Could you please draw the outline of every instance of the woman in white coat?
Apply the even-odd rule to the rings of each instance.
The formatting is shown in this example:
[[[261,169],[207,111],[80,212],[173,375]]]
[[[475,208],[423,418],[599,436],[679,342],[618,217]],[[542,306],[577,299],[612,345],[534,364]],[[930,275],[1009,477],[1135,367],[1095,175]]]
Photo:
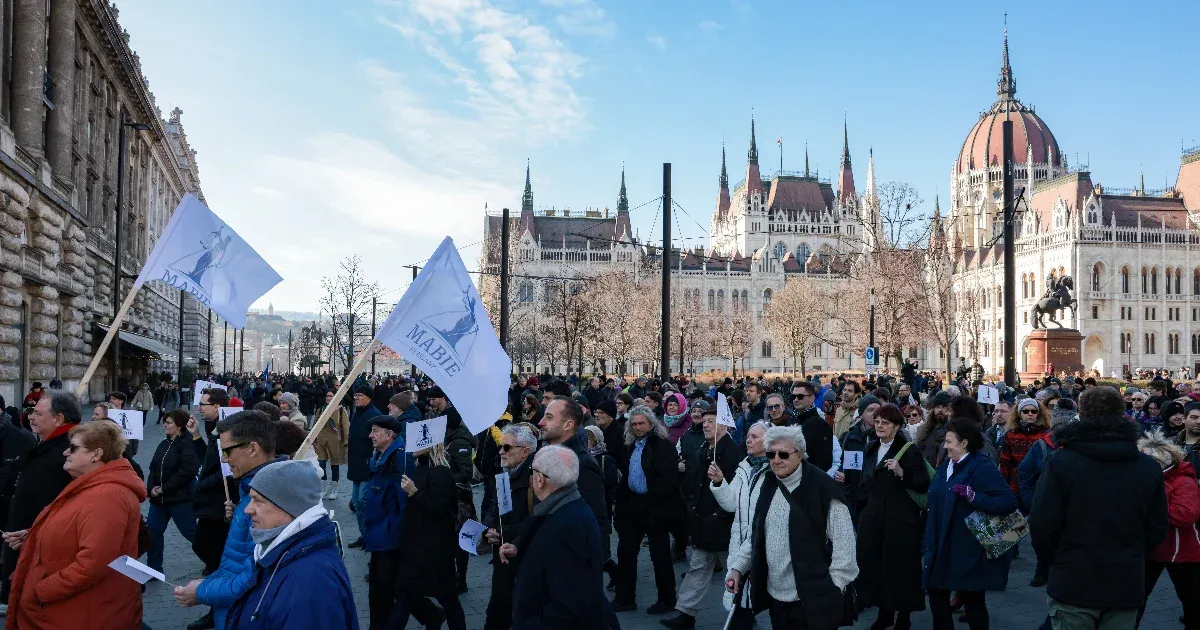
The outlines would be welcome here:
[[[751,537],[753,508],[758,497],[758,484],[767,466],[763,437],[770,423],[759,421],[747,430],[746,445],[747,457],[739,464],[733,479],[726,483],[721,471],[715,464],[710,466],[708,474],[713,495],[722,509],[735,513],[735,521],[731,530],[729,548],[731,552],[742,546]],[[735,594],[725,593],[731,599],[726,603],[733,606],[731,621],[727,627],[731,630],[753,629],[755,616],[749,605],[747,594],[742,590]],[[748,580],[742,580],[743,588],[748,585]]]

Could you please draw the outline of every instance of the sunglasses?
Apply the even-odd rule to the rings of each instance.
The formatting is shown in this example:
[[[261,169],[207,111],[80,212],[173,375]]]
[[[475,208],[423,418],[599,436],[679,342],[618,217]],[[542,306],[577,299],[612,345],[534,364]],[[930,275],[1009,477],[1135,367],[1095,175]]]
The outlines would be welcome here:
[[[1040,412],[1039,411],[1038,409],[1027,408],[1020,411],[1021,414],[1027,414],[1036,415]]]
[[[777,457],[781,460],[785,461],[789,459],[792,453],[787,451],[766,451],[765,454],[769,460],[773,460]]]
[[[69,444],[68,451],[69,453],[74,454],[77,450],[81,449],[85,449],[86,447],[82,445]]]
[[[917,413],[911,413],[906,416],[909,418],[921,418],[921,414]]]
[[[771,405],[767,405],[766,408],[768,410],[779,410],[783,409],[783,405],[778,404],[775,404]]]
[[[242,447],[247,446],[251,442],[242,442],[244,443],[235,444],[228,447],[221,447],[221,451],[226,458],[235,450]]]
[[[506,453],[516,448],[525,448],[518,445],[503,444],[499,447],[501,451]]]

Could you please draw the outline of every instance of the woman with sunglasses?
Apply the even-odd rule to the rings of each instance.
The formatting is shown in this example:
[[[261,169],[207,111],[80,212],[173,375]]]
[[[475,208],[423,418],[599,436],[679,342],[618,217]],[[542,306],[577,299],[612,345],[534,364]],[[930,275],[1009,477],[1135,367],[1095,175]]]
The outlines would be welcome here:
[[[924,515],[908,491],[924,493],[931,483],[922,456],[901,429],[905,419],[896,405],[885,404],[875,413],[875,440],[870,441],[864,452],[860,494],[865,496],[866,504],[859,516],[857,556],[860,571],[857,586],[863,607],[877,606],[880,611],[870,630],[883,630],[890,627],[900,630],[911,629],[910,613],[925,608],[924,593],[920,586],[921,564],[921,542],[924,526]]]
[[[914,441],[921,427],[926,420],[926,415],[924,410],[918,403],[912,403],[901,408],[903,419],[902,431],[910,442]]]
[[[1020,494],[1018,471],[1020,465],[1034,444],[1048,436],[1051,424],[1050,411],[1032,398],[1024,398],[1018,402],[1006,424],[1004,433],[999,445],[999,472],[1016,496]]]

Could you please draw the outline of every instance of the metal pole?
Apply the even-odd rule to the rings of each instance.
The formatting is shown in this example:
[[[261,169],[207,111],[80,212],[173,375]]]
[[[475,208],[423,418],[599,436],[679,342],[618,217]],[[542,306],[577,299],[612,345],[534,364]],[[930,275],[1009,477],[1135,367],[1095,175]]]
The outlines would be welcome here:
[[[509,222],[510,208],[503,208],[502,218],[500,263],[501,267],[500,274],[500,321],[499,342],[506,350],[508,345],[509,331],[509,252],[510,227]]]
[[[183,383],[183,377],[182,373],[184,360],[184,312],[186,291],[182,289],[180,291],[179,311],[178,352],[178,376],[179,382]]]
[[[685,359],[684,354],[684,324],[682,320],[680,322],[680,340],[679,355],[680,375],[684,374],[685,370],[684,363]]]
[[[876,307],[875,290],[871,288],[870,297],[870,308],[869,331],[869,347],[875,347],[875,315]]]
[[[1016,298],[1015,285],[1016,281],[1014,183],[1013,172],[1013,126],[1011,120],[1006,119],[1002,124],[1003,202],[1004,232],[1004,277],[1003,294],[1004,318],[1003,324],[1004,338],[1004,378],[1006,385],[1015,386],[1017,382],[1015,355],[1016,325]],[[1032,190],[1025,193],[1032,194]]]
[[[671,286],[670,279],[671,265],[670,261],[671,245],[671,218],[672,214],[671,187],[671,163],[663,163],[663,218],[662,263],[661,328],[660,341],[661,345],[660,364],[661,380],[666,383],[670,376],[669,362],[670,358],[670,308]]]
[[[118,142],[116,195],[116,214],[114,228],[114,256],[113,303],[114,321],[121,298],[120,292],[122,275],[121,256],[121,220],[123,197],[123,186],[126,156],[126,117],[124,109],[120,107]],[[115,343],[112,344],[112,358],[113,374],[111,391],[119,391],[120,355],[120,339],[118,330]]]
[[[292,353],[293,337],[292,330],[289,328],[288,335],[288,369],[287,373],[290,374],[292,373],[293,360]]]
[[[207,334],[207,355],[208,369],[210,373],[213,371],[212,356],[212,318],[213,312],[209,310],[207,318],[208,319]]]
[[[228,325],[228,321],[224,321],[223,346],[223,372],[228,373],[229,354],[228,349],[229,342],[228,333],[229,329]]]
[[[418,371],[414,363],[411,366],[411,377],[413,381],[412,387],[414,392],[417,390],[416,385],[416,380],[418,375]],[[415,282],[420,269],[421,268],[415,265],[411,265],[412,273],[412,278]]]
[[[372,339],[374,339],[377,333],[376,328],[377,297],[373,295],[372,300],[371,325],[371,331]],[[371,371],[372,375],[376,374],[376,356],[377,352],[372,351],[371,360]]]

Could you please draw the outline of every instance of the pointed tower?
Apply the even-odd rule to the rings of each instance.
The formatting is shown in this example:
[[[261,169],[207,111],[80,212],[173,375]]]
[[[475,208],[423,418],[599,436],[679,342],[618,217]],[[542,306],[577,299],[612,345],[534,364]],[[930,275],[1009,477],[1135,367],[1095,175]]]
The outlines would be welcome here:
[[[527,165],[525,185],[522,200],[522,205],[517,236],[518,238],[526,232],[532,233],[534,220],[533,211],[533,196],[531,187],[530,168],[529,160],[527,158]]]
[[[861,213],[865,236],[864,241],[867,248],[872,250],[877,249],[884,244],[885,237],[882,227],[880,203],[877,195],[875,173],[873,158],[873,148],[869,153],[866,192],[861,203],[862,208]]]
[[[931,222],[930,250],[942,250],[946,245],[945,233],[940,210],[940,199],[935,195],[935,207]]]
[[[729,187],[729,182],[726,165],[726,154],[725,147],[722,145],[722,156],[721,169],[719,179],[719,188],[716,212],[718,218],[723,219],[727,216],[731,203]]]
[[[747,156],[746,186],[747,200],[753,203],[753,198],[757,195],[761,201],[762,191],[762,182],[760,172],[758,151],[756,143],[755,124],[754,118],[752,116],[751,125],[751,131],[750,146]]]
[[[848,124],[844,119],[844,131],[843,148],[841,160],[841,169],[838,184],[837,197],[840,204],[844,206],[856,204],[857,199],[855,189],[850,155],[848,148]]]
[[[805,163],[804,174],[805,178],[810,177],[809,162],[809,157],[807,143],[807,139],[805,142]]]
[[[1002,66],[997,86],[997,94],[999,102],[1010,101],[1016,101],[1016,86],[1009,60],[1009,52],[1007,32],[1007,28],[1005,28],[1003,41]],[[1015,109],[1019,111],[1021,108],[1018,103]]]
[[[626,187],[624,166],[622,166],[620,190],[619,191],[617,203],[617,215],[614,226],[614,241],[631,241],[631,228],[629,212],[629,205]]]
[[[868,165],[866,198],[871,199],[877,199],[875,168],[873,162],[873,147],[869,152],[869,161]]]

